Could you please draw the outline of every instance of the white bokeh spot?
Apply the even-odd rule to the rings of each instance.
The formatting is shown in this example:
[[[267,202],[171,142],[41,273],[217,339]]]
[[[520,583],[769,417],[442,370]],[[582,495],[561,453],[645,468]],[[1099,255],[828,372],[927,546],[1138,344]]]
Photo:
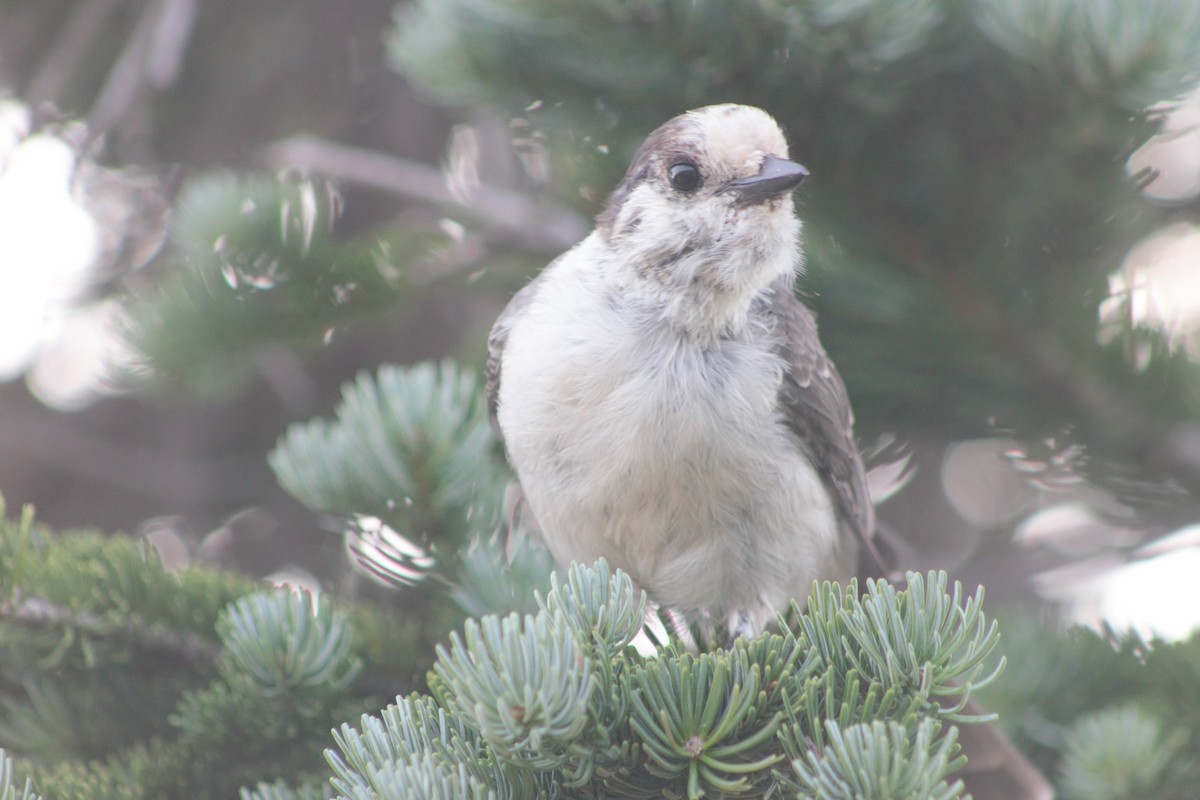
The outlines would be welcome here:
[[[21,141],[8,154],[0,174],[0,380],[10,380],[22,374],[36,356],[43,344],[58,331],[62,314],[88,285],[88,272],[95,255],[98,238],[94,220],[71,196],[71,180],[76,162],[73,152],[63,141],[47,135],[36,134]]]

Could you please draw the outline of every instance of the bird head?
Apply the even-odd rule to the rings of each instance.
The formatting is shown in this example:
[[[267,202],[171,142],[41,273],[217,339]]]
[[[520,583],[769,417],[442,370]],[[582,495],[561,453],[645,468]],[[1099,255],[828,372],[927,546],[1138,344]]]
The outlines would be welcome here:
[[[684,327],[709,329],[732,323],[754,295],[780,277],[789,279],[800,266],[799,224],[790,194],[808,174],[803,166],[788,160],[788,146],[780,127],[765,111],[748,106],[725,104],[701,108],[676,116],[651,133],[636,153],[627,172],[597,220],[597,230],[610,251],[622,282],[646,297],[667,304]]]

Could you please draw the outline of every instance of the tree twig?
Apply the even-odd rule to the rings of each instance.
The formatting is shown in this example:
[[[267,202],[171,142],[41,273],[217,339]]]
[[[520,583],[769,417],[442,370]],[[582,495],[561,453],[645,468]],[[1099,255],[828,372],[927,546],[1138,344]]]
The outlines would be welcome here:
[[[335,179],[383,190],[408,200],[451,208],[497,231],[522,248],[534,252],[556,255],[581,240],[590,227],[581,216],[567,209],[546,204],[521,193],[490,186],[479,186],[465,203],[455,198],[440,171],[426,165],[376,151],[348,146],[309,136],[296,136],[272,144],[264,152],[265,161],[274,168],[299,167]]]
[[[104,134],[126,114],[147,84],[161,88],[174,79],[189,35],[194,17],[194,0],[155,0],[146,7],[126,46],[112,67],[105,83],[95,99],[88,119],[90,135],[94,138]]]
[[[221,649],[215,643],[189,631],[177,631],[160,626],[140,626],[128,623],[115,625],[92,613],[75,611],[40,598],[18,598],[0,603],[0,618],[31,628],[46,628],[66,626],[104,637],[118,636],[139,646],[172,655],[190,663],[200,661],[215,662]]]
[[[24,96],[31,107],[36,107],[44,102],[52,102],[60,96],[78,66],[91,51],[96,39],[104,33],[104,23],[124,0],[92,0],[76,5],[63,25],[57,38],[29,83]]]

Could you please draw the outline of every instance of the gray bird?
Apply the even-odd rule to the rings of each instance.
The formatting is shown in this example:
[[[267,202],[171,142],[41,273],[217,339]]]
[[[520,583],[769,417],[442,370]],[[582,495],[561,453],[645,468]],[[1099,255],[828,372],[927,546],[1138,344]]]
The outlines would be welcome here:
[[[875,522],[845,386],[819,341],[814,316],[793,296],[793,281],[802,264],[800,230],[790,195],[808,173],[790,159],[782,130],[765,111],[740,105],[716,105],[680,114],[650,134],[585,240],[553,262],[514,298],[496,321],[489,340],[488,405],[540,532],[559,563],[590,563],[601,556],[627,572],[652,600],[705,627],[720,622],[732,636],[757,634],[791,599],[807,597],[813,580],[845,581],[854,575],[859,551],[873,572],[886,568],[874,542]],[[964,727],[968,787],[977,799],[1049,800],[1054,792],[1035,767],[993,726]]]
[[[627,572],[651,599],[694,622],[723,624],[731,635],[755,635],[794,598],[807,596],[813,580],[846,580],[855,574],[857,552],[873,536],[874,518],[845,386],[819,341],[814,316],[793,294],[793,280],[802,266],[800,230],[790,194],[809,173],[788,158],[788,145],[776,121],[758,108],[728,104],[701,108],[673,118],[649,135],[585,240],[555,260],[510,301],[489,337],[488,402],[528,508],[559,564],[602,558]]]

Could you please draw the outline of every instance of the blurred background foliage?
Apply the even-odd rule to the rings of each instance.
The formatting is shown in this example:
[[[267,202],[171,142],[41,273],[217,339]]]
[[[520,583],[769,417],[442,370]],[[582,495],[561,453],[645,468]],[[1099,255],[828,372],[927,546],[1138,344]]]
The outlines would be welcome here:
[[[1018,692],[1042,679],[1012,680],[994,696],[1018,742],[1077,796],[1092,796],[1085,769],[1059,766],[1064,753],[1084,765],[1120,730],[1140,731],[1146,749],[1175,741],[1153,689],[1160,675],[1200,686],[1196,658],[1164,656],[1132,683],[1149,688],[1104,700],[1096,669],[1145,661],[1131,644],[1047,635],[1067,621],[1135,625],[1182,639],[1195,626],[1200,450],[1200,5],[1172,0],[766,1],[361,0],[350,5],[298,0],[235,4],[226,0],[0,0],[0,488],[11,507],[32,503],[46,524],[127,532],[172,570],[198,565],[323,588],[388,609],[413,655],[404,679],[372,687],[378,698],[409,690],[440,639],[463,615],[530,607],[532,586],[544,586],[549,562],[535,544],[506,534],[503,455],[487,435],[476,383],[487,329],[514,289],[583,234],[644,134],[678,111],[712,102],[756,103],[775,115],[812,177],[798,195],[806,233],[807,271],[799,286],[849,387],[884,521],[911,543],[910,567],[946,567],[967,584],[986,583],[990,602],[1046,624],[1009,637],[1010,675],[1049,652],[1034,675],[1077,675],[1054,692]],[[25,688],[25,701],[51,708],[50,690]],[[181,687],[154,676],[170,709]],[[60,662],[17,660],[12,676]],[[407,372],[384,366],[453,359]]]

